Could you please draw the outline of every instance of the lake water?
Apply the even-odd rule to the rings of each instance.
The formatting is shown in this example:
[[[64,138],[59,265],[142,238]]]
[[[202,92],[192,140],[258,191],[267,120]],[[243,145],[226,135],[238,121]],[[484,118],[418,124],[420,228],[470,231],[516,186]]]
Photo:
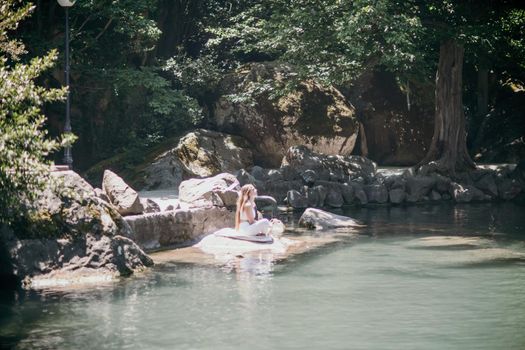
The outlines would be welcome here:
[[[175,263],[162,264],[141,275],[89,290],[0,292],[0,347],[25,349],[268,349],[525,349],[525,209],[510,203],[495,204],[439,205],[400,207],[352,208],[343,212],[368,224],[357,237],[350,237],[276,263],[246,259],[235,266],[222,266]],[[283,217],[291,228],[296,217]],[[453,236],[450,241],[441,236]]]

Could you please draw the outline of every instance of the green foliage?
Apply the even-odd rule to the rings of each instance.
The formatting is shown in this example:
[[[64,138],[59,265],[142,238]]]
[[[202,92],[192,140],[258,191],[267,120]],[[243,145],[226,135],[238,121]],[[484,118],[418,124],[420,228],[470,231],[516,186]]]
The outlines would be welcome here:
[[[62,89],[47,89],[36,84],[35,80],[46,70],[52,67],[57,56],[57,52],[53,50],[44,56],[34,58],[27,64],[17,62],[25,51],[24,46],[20,41],[8,39],[7,32],[16,28],[19,21],[27,17],[33,8],[29,5],[17,8],[17,0],[4,1],[0,8],[0,151],[0,222],[11,223],[15,216],[23,215],[26,211],[26,205],[30,203],[48,181],[49,173],[49,163],[46,158],[59,147],[59,143],[47,137],[47,133],[43,128],[46,119],[41,110],[42,106],[46,103],[63,99],[66,91]],[[62,142],[67,143],[72,142],[72,137],[68,136]]]
[[[414,39],[422,28],[412,1],[363,0],[350,2],[334,0],[315,1],[305,0],[291,2],[282,0],[262,1],[232,17],[228,28],[211,28],[210,32],[215,36],[207,43],[209,47],[229,46],[233,52],[248,55],[258,52],[263,56],[276,57],[280,60],[294,65],[301,77],[313,77],[320,82],[341,84],[353,79],[368,68],[382,65],[393,71],[407,71],[415,59],[415,50]]]
[[[216,93],[220,81],[223,76],[224,72],[216,63],[215,59],[209,55],[203,55],[196,58],[191,58],[186,55],[179,55],[167,60],[163,70],[169,72],[176,85],[185,91],[191,96],[201,99],[212,94]]]

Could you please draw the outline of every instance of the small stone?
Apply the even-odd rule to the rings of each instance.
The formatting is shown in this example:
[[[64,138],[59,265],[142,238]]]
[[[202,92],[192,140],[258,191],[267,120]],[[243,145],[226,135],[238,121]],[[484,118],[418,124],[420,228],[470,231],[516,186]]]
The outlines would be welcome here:
[[[373,184],[369,185],[364,185],[364,190],[367,196],[367,198],[370,203],[386,203],[388,200],[388,192],[386,186],[382,184]]]
[[[284,178],[282,174],[279,170],[275,169],[271,169],[268,173],[268,181],[280,181],[284,180]]]
[[[406,195],[405,191],[403,189],[399,188],[394,188],[389,191],[389,198],[390,202],[395,204],[399,204],[405,201]]]
[[[341,192],[333,190],[330,190],[327,195],[324,204],[330,207],[335,208],[339,208],[343,206],[344,202]]]
[[[433,190],[432,190],[430,194],[430,199],[433,201],[437,201],[441,200],[442,196],[437,191]]]
[[[306,170],[302,173],[301,174],[303,181],[306,185],[310,187],[314,185],[314,183],[318,180],[318,176],[316,172],[310,169],[309,169],[307,170]]]

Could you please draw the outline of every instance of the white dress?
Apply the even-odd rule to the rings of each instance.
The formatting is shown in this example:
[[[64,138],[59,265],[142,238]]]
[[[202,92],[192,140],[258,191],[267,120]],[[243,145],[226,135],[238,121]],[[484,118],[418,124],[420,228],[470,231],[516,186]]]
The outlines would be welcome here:
[[[239,229],[241,233],[246,235],[253,236],[259,234],[268,234],[272,225],[268,219],[255,220],[254,224],[250,224],[244,210],[242,210],[240,214],[240,224]],[[254,217],[257,217],[256,210],[254,209],[255,213]]]

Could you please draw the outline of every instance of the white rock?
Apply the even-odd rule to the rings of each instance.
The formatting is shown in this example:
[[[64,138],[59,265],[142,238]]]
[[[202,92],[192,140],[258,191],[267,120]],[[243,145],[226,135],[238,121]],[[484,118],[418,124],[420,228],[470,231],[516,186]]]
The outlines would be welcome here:
[[[232,206],[235,206],[240,186],[238,181],[235,176],[227,173],[223,173],[213,177],[201,179],[192,179],[182,182],[179,188],[179,200],[188,204],[192,207]]]
[[[105,170],[103,178],[103,189],[106,194],[119,213],[122,215],[131,215],[140,214],[145,210],[136,191],[128,185],[117,175],[109,170]]]
[[[349,217],[333,214],[319,209],[307,208],[299,220],[299,225],[305,227],[318,230],[328,229],[335,228],[344,228],[365,227],[353,219]]]

